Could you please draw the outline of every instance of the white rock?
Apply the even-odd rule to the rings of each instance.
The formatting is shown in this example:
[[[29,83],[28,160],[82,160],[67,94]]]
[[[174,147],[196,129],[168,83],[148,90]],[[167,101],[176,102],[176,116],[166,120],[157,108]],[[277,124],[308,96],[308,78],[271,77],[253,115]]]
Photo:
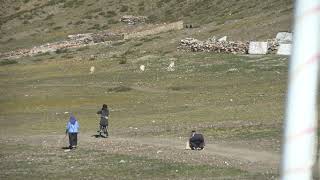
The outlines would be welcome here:
[[[249,54],[267,54],[268,48],[268,43],[266,42],[252,42],[254,41],[250,42],[249,47]]]
[[[162,153],[162,152],[163,151],[159,150],[158,149],[157,154]]]
[[[167,71],[174,71],[175,69],[175,67],[174,69],[175,65],[174,61],[172,61],[167,68]]]
[[[64,114],[68,114],[70,112],[64,112]]]
[[[290,44],[280,44],[277,52],[278,55],[290,55],[291,53],[292,45]]]
[[[140,65],[140,69],[141,71],[145,71],[145,65]]]
[[[93,66],[91,66],[90,70],[90,74],[93,74],[95,70],[95,67]]]
[[[224,36],[219,39],[217,40],[220,42],[227,41],[227,36]]]
[[[125,163],[127,161],[124,160],[120,160],[119,163]]]

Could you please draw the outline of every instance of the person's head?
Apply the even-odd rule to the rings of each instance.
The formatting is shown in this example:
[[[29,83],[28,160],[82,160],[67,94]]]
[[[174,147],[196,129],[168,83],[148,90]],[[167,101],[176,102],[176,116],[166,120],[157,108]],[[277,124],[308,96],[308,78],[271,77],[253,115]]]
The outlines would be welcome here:
[[[197,132],[194,130],[192,130],[191,135],[192,136]]]
[[[71,124],[75,124],[75,123],[77,120],[73,114],[71,112],[69,120]]]
[[[102,108],[105,109],[107,109],[108,108],[107,104],[103,104]]]

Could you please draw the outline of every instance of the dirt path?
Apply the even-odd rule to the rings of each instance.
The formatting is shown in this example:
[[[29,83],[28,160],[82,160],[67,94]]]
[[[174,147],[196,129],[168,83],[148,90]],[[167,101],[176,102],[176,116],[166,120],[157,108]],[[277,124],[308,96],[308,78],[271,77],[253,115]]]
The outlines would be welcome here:
[[[251,173],[279,174],[278,170],[280,157],[279,154],[265,151],[260,151],[252,149],[246,149],[223,144],[207,144],[204,150],[198,151],[185,150],[186,143],[185,139],[171,138],[173,139],[163,138],[125,137],[95,138],[91,134],[79,134],[79,152],[82,149],[99,150],[111,153],[123,154],[141,156],[153,159],[160,159],[168,161],[197,164],[205,164],[220,167],[232,167],[245,170]],[[62,135],[50,135],[46,136],[34,135],[36,136],[12,137],[7,138],[3,137],[1,139],[9,142],[13,140],[16,142],[42,146],[51,148],[54,147],[60,148],[67,145],[67,139]]]

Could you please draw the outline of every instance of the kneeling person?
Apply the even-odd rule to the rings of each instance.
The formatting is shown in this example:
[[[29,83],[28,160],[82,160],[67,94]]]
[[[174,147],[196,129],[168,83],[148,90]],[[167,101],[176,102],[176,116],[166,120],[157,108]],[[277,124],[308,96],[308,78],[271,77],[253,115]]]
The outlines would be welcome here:
[[[196,133],[196,131],[192,131],[191,137],[190,137],[189,141],[189,145],[192,150],[202,150],[204,148],[205,144],[203,135],[199,133]]]

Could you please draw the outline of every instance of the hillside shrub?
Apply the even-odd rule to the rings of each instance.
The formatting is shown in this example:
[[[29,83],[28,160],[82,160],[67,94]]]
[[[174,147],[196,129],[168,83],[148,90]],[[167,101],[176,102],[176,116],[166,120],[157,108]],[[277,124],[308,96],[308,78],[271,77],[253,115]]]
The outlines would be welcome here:
[[[3,59],[5,60],[0,61],[0,64],[1,66],[13,64],[17,64],[18,62],[15,60],[7,59]]]

